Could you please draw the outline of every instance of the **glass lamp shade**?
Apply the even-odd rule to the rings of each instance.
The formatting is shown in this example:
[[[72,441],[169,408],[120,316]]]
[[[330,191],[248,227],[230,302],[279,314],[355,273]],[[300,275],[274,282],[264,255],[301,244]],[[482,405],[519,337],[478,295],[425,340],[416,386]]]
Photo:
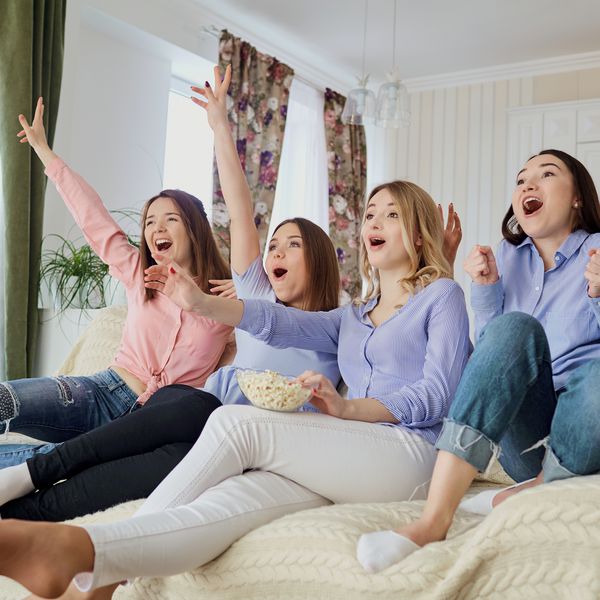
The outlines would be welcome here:
[[[369,124],[374,122],[375,102],[375,94],[370,90],[365,87],[360,87],[351,90],[348,94],[341,117],[342,124],[361,125]]]
[[[377,98],[376,117],[376,125],[383,127],[390,127],[394,128],[403,127],[408,127],[410,124],[410,113],[408,93],[406,87],[399,81],[393,81],[382,84],[379,90]]]

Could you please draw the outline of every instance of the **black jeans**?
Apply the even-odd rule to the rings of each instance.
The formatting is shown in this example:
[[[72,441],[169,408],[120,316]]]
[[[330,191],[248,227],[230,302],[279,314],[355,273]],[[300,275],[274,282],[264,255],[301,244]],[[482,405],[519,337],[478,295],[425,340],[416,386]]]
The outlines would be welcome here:
[[[144,406],[113,421],[61,444],[48,454],[37,454],[27,461],[32,480],[37,491],[7,503],[0,508],[1,519],[10,518],[51,521],[61,521],[108,508],[122,502],[147,497],[181,460],[198,438],[209,416],[222,402],[207,392],[183,385],[170,385],[158,390]]]

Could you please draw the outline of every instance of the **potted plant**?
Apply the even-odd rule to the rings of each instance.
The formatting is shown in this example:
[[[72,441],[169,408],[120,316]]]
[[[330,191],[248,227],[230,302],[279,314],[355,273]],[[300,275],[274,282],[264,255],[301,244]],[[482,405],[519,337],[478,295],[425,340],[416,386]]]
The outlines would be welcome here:
[[[54,306],[59,314],[70,308],[87,310],[105,307],[115,294],[115,287],[111,284],[107,266],[81,237],[74,241],[57,234],[51,234],[44,238],[44,246],[51,240],[57,241],[54,249],[44,251],[42,255],[40,275],[40,295],[45,286],[52,296]],[[121,218],[131,219],[139,223],[139,212],[132,210],[112,211]],[[139,238],[128,236],[129,242],[139,248]]]

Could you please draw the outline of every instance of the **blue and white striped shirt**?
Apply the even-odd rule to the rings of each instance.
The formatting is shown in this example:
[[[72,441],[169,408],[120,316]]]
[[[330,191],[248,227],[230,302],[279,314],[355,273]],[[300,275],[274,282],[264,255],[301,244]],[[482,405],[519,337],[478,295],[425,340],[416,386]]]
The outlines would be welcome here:
[[[349,398],[371,397],[381,402],[398,420],[397,426],[409,428],[434,444],[440,431],[442,420],[446,416],[471,348],[468,333],[468,320],[462,288],[451,279],[439,279],[409,298],[408,302],[376,328],[367,314],[377,305],[377,298],[360,305],[349,305],[327,312],[307,312],[259,300],[244,300],[244,315],[238,327],[273,346],[281,348],[291,347],[308,348],[324,352],[337,352],[340,371],[347,385]]]
[[[528,313],[540,321],[547,335],[551,353],[555,390],[562,388],[571,372],[589,359],[600,358],[600,299],[590,299],[587,293],[588,282],[583,275],[589,258],[588,250],[600,247],[600,233],[590,234],[582,230],[577,230],[568,237],[555,254],[555,266],[545,272],[543,260],[529,237],[516,247],[503,239],[498,248],[496,258],[500,278],[498,282],[490,285],[472,284],[471,304],[475,314],[475,333],[478,338],[484,326],[496,316],[513,311]]]

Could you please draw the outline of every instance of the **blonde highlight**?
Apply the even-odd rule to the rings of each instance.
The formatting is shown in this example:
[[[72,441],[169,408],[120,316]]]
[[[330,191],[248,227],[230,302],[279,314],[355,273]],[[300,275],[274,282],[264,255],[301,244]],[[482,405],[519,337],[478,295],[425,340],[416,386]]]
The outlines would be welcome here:
[[[398,283],[401,290],[413,295],[419,290],[441,278],[453,278],[452,270],[443,253],[443,226],[437,206],[429,194],[419,186],[411,182],[400,180],[397,180],[376,186],[370,193],[366,203],[367,208],[371,199],[382,190],[388,191],[399,213],[402,230],[402,240],[410,260],[410,270]],[[363,297],[355,300],[357,304],[366,302],[380,295],[379,275],[378,270],[369,263],[366,247],[361,234],[359,261],[360,274],[366,287]],[[361,222],[361,227],[365,223],[366,209]],[[421,243],[416,245],[416,236],[420,236]]]

